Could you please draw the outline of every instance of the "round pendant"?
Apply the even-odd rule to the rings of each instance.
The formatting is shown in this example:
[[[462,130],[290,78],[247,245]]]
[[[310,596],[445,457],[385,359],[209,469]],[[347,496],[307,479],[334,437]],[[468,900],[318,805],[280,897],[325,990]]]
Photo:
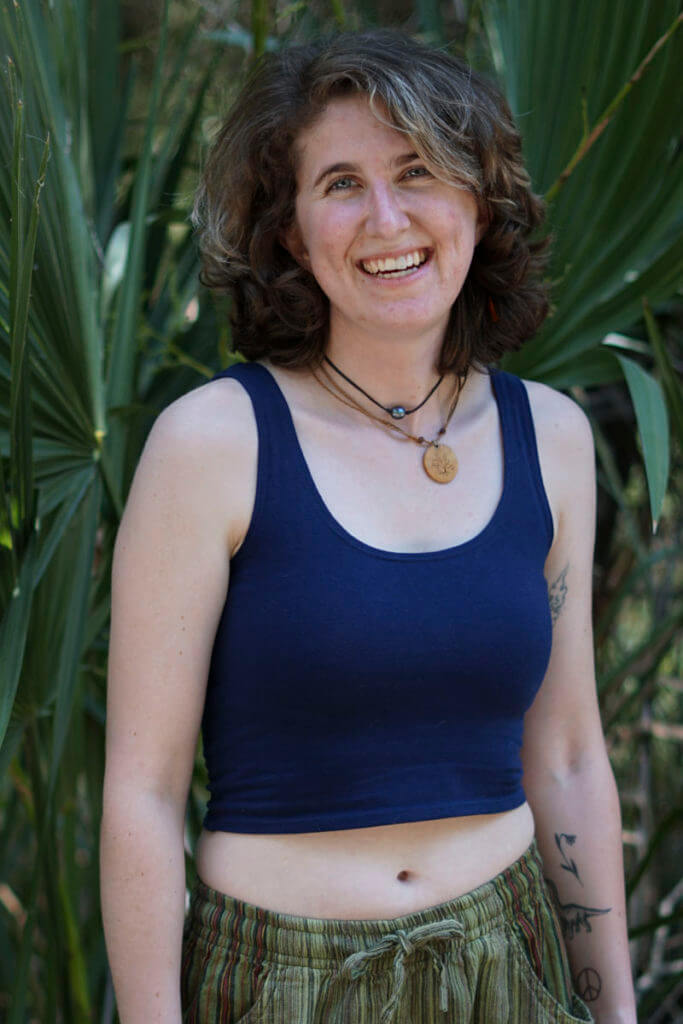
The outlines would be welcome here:
[[[401,406],[391,407],[391,416],[395,419],[401,419],[405,417],[406,411],[404,407]]]
[[[452,481],[456,475],[458,468],[458,461],[452,449],[445,444],[431,445],[424,451],[423,462],[424,468],[428,476],[437,483],[447,483]]]

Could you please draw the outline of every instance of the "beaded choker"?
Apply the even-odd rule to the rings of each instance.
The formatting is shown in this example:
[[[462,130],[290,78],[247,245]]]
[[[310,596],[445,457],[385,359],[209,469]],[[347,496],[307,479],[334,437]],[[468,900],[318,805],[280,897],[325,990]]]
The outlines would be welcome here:
[[[385,420],[368,411],[338,385],[325,369],[321,367],[322,378],[313,370],[313,375],[317,382],[337,400],[361,413],[396,436],[412,441],[425,449],[423,456],[423,466],[428,476],[437,483],[447,483],[452,481],[457,474],[458,462],[456,455],[450,447],[439,440],[445,433],[456,407],[467,377],[467,370],[459,377],[455,394],[443,425],[433,440],[429,440],[422,436],[415,436],[394,422]],[[443,378],[442,376],[430,393],[434,392]],[[380,406],[386,412],[391,413],[390,409]],[[404,415],[408,415],[409,411],[404,411]]]

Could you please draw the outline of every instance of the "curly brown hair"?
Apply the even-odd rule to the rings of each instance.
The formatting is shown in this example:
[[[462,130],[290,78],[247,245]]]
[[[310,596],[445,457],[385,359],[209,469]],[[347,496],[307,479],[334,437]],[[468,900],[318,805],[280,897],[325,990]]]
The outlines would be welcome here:
[[[521,141],[505,99],[496,88],[459,59],[389,29],[361,33],[342,33],[326,41],[286,48],[261,60],[239,93],[210,150],[196,198],[192,221],[198,229],[202,262],[201,281],[210,288],[232,294],[233,347],[249,360],[265,357],[282,366],[314,366],[322,359],[328,332],[329,303],[311,273],[297,263],[280,240],[295,216],[297,139],[319,117],[332,99],[355,94],[367,94],[373,112],[409,136],[417,153],[445,179],[474,193],[487,227],[476,248],[468,276],[453,307],[442,346],[439,370],[461,372],[472,363],[495,364],[505,352],[518,349],[540,326],[549,308],[543,276],[547,241],[536,234],[544,219],[544,202],[532,192],[521,154]]]

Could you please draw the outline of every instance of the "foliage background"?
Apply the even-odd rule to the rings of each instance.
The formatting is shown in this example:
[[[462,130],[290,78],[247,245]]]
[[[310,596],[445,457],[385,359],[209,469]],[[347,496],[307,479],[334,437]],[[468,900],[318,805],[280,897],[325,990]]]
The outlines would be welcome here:
[[[683,184],[676,103],[683,53],[679,4],[670,0],[449,0],[228,1],[88,0],[0,0],[0,701],[0,1018],[12,1024],[116,1020],[98,906],[97,844],[101,802],[110,569],[114,535],[143,440],[159,410],[230,361],[227,310],[198,287],[196,254],[186,219],[203,148],[249,62],[264,49],[340,27],[395,25],[448,47],[499,79],[520,124],[535,187],[552,200],[554,313],[541,333],[505,366],[514,372],[568,390],[592,418],[598,454],[599,500],[595,572],[596,653],[603,719],[622,798],[633,960],[641,1021],[660,1024],[683,1019],[681,702],[683,697],[680,492],[682,466]],[[199,757],[187,813],[188,856],[198,832],[204,800],[203,766]]]

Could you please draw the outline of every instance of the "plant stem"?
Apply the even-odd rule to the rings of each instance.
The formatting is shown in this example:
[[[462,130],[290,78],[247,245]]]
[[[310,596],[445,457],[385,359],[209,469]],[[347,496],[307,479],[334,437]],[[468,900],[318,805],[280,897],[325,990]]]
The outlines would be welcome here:
[[[567,165],[553,184],[547,191],[544,198],[549,203],[554,200],[559,192],[574,169],[587,153],[604,131],[617,110],[633,87],[640,78],[659,50],[663,47],[683,21],[683,11],[676,18],[670,27],[656,42],[631,76],[607,107],[590,132],[584,137]]]
[[[343,3],[343,0],[331,0],[331,5],[335,20],[340,29],[344,29],[346,26],[346,14]]]
[[[253,44],[253,59],[256,60],[264,53],[266,44],[267,34],[267,0],[252,0],[251,21]]]

